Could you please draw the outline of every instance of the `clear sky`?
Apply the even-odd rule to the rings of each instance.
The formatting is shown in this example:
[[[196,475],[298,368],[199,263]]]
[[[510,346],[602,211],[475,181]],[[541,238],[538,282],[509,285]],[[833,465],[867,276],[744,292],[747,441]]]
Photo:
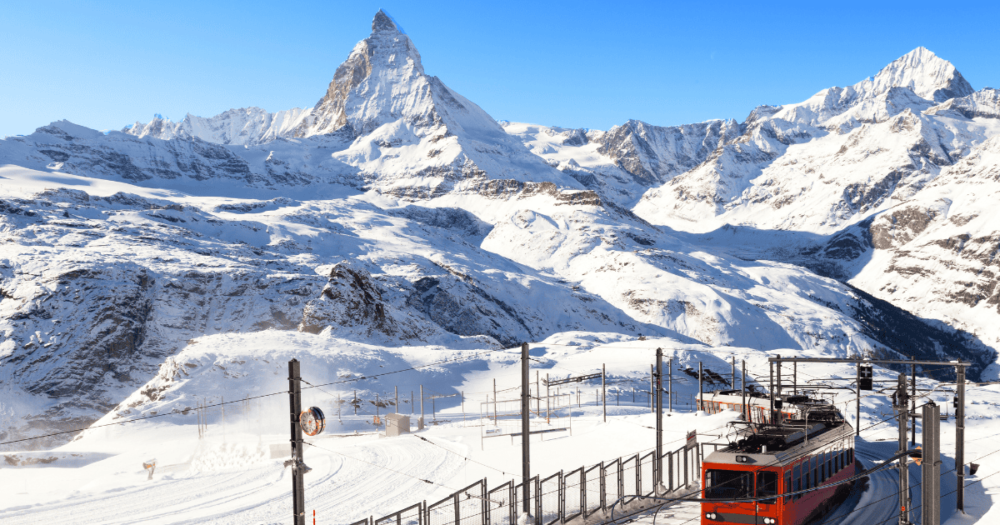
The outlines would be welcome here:
[[[382,6],[402,25],[422,54],[425,70],[482,107],[495,118],[560,126],[605,129],[633,118],[664,126],[726,117],[742,121],[756,105],[800,102],[825,87],[854,84],[920,45],[951,61],[975,88],[1000,87],[1000,48],[996,45],[1000,2],[828,2],[631,2],[622,0],[594,2],[423,2],[379,0],[255,2],[251,1],[67,2],[1,0],[0,7],[0,136],[29,133],[50,121],[65,119],[97,129],[116,129],[159,113],[179,121],[187,112],[208,117],[234,107],[259,106],[271,111],[314,105],[321,98],[337,66],[347,57],[356,42],[369,35],[372,16]]]

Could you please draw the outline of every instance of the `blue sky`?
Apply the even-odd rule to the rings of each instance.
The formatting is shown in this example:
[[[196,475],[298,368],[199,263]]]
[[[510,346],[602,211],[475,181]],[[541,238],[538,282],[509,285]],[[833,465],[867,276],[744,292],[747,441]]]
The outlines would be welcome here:
[[[357,42],[368,35],[372,16],[382,6],[404,27],[422,55],[425,70],[481,106],[495,118],[569,127],[607,128],[633,118],[666,126],[723,117],[742,121],[756,105],[800,102],[826,86],[854,84],[919,45],[952,62],[975,88],[1000,87],[1000,53],[996,45],[996,20],[1000,19],[1000,2],[962,3],[960,8],[927,2],[731,2],[466,2],[322,1],[300,2],[171,2],[5,2],[0,13],[0,136],[29,133],[50,121],[65,119],[97,129],[118,129],[137,120],[148,121],[155,112],[178,120],[188,112],[207,117],[234,107],[259,106],[271,111],[314,105],[324,93],[335,70]]]

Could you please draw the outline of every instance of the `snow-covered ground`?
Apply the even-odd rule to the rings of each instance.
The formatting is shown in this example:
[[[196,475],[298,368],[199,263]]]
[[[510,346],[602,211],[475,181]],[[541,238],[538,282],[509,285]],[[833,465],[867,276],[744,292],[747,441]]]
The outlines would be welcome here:
[[[305,405],[322,407],[328,416],[327,432],[309,440],[304,460],[313,470],[307,474],[306,506],[317,513],[317,523],[345,524],[370,515],[385,515],[422,500],[434,501],[485,477],[490,488],[519,477],[521,449],[517,440],[481,437],[494,423],[479,420],[481,403],[492,398],[495,379],[500,400],[517,399],[520,349],[385,348],[337,339],[328,332],[319,334],[267,331],[249,335],[223,334],[199,338],[162,366],[159,375],[71,443],[50,451],[9,453],[0,467],[0,491],[7,495],[0,504],[0,521],[13,524],[71,520],[76,523],[285,523],[290,512],[290,477],[280,450],[287,450],[287,360],[294,357],[301,360]],[[761,352],[753,349],[683,344],[664,339],[639,340],[614,334],[564,333],[531,346],[531,376],[558,378],[597,371],[606,363],[611,391],[606,424],[594,397],[600,381],[581,385],[580,406],[572,386],[572,422],[566,413],[549,425],[573,430],[532,439],[532,470],[545,475],[653,449],[655,420],[647,405],[648,371],[658,345],[673,363],[675,390],[684,401],[696,391],[695,381],[679,370],[700,362],[721,375],[729,374],[731,359],[746,360],[749,378],[767,378],[767,354],[810,356],[811,352]],[[955,516],[948,523],[991,523],[997,514],[990,511],[1000,479],[991,475],[1000,471],[1000,423],[994,419],[1000,400],[1000,388],[973,386],[969,390],[966,458],[982,465],[966,496],[968,516]],[[425,396],[462,393],[464,397],[435,399],[437,414],[431,415],[431,401],[425,401],[426,419],[441,422],[413,435],[389,438],[373,433],[374,395],[395,401],[394,386],[399,392],[401,412],[420,411],[403,402],[423,385]],[[874,391],[864,399],[858,457],[870,467],[894,452],[895,432],[890,405],[887,395]],[[892,517],[896,474],[887,470],[873,477],[867,491],[852,498],[838,513],[845,523],[872,523]],[[682,403],[665,421],[665,449],[679,448],[687,431],[697,430],[700,442],[723,442],[732,413],[706,415]],[[799,366],[799,382],[847,384],[856,372],[850,366]],[[943,494],[953,490],[954,420],[942,422]],[[227,404],[225,416],[219,407],[208,410],[208,430],[199,440],[196,413],[185,408],[271,394],[277,395]],[[951,402],[948,386],[920,379],[920,388],[938,388],[927,396],[945,407]],[[657,522],[672,523],[692,512],[689,504],[663,511]],[[853,393],[831,390],[854,424]],[[337,398],[349,400],[355,395],[365,400],[357,417],[346,403],[338,418]],[[141,463],[155,457],[158,467],[150,482]],[[875,381],[891,381],[894,373],[878,369]],[[942,505],[945,518],[952,514],[953,494]],[[165,416],[124,424],[106,424],[160,414]],[[54,460],[17,466],[30,458]],[[910,467],[916,484],[920,469]],[[641,391],[633,404],[632,389]]]

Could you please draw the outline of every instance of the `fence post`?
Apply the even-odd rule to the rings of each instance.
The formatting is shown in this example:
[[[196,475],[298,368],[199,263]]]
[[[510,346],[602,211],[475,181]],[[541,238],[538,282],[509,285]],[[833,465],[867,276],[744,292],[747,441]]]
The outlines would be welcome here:
[[[587,470],[584,465],[581,469],[580,499],[581,516],[584,518],[586,517],[587,506],[586,501],[586,491],[587,479],[586,474]]]
[[[669,492],[673,492],[674,488],[674,458],[675,456],[673,452],[669,452],[668,455],[668,488]]]
[[[515,490],[515,485],[512,479],[510,482],[508,499],[509,503],[508,507],[509,521],[510,524],[514,524],[516,521],[516,513]]]
[[[557,487],[557,497],[558,501],[557,508],[557,513],[560,523],[565,523],[565,482],[563,471],[562,468],[559,472]]]
[[[461,522],[460,503],[459,494],[460,493],[456,492],[453,497],[454,515],[456,525],[460,524]]]
[[[624,472],[623,462],[619,457],[618,464],[618,493],[617,495],[619,499],[624,497],[624,478],[623,480]]]
[[[543,525],[542,512],[541,482],[541,478],[538,474],[535,477],[535,492],[536,490],[535,506],[536,512],[535,517],[535,521],[537,525]]]
[[[606,468],[603,460],[600,464],[600,481],[599,485],[600,497],[600,507],[602,511],[606,511]]]
[[[689,477],[688,475],[689,469],[689,448],[685,446],[683,455],[684,477],[684,486],[686,489],[689,485],[688,481]]]
[[[487,525],[488,512],[489,510],[487,498],[488,497],[487,482],[486,478],[484,477],[481,482],[481,497],[482,495],[481,504],[481,525]]]

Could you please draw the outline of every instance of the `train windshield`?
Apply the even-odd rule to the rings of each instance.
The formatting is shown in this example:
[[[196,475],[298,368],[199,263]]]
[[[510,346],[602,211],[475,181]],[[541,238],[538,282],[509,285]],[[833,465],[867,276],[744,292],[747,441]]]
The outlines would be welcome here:
[[[748,498],[752,496],[753,486],[753,475],[751,472],[741,471],[719,470],[712,469],[706,471],[705,482],[706,483],[705,494],[705,499],[731,499]]]
[[[768,471],[757,471],[757,488],[756,497],[761,498],[773,498],[778,492],[778,477],[776,472]],[[760,501],[761,504],[773,504],[776,502],[774,498]]]

